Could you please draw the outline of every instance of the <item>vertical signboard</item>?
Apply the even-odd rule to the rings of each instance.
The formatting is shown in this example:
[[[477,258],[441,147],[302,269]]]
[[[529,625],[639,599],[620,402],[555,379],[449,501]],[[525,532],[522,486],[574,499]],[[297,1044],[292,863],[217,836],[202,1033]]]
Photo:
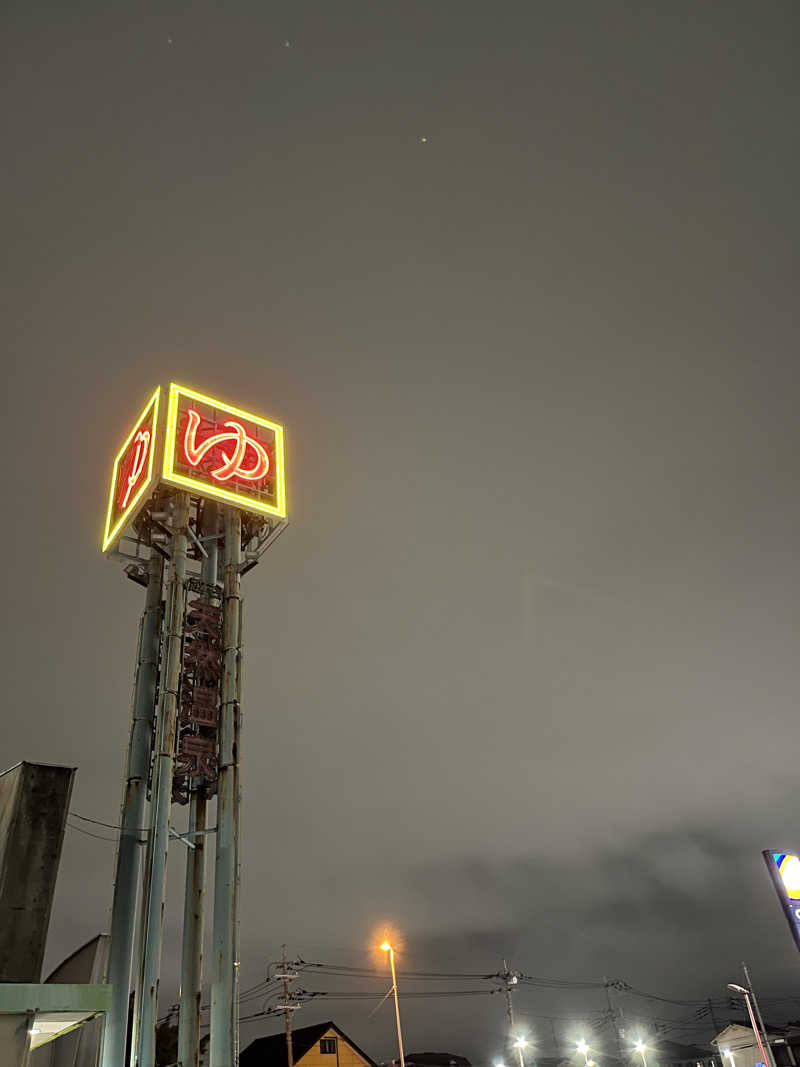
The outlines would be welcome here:
[[[164,450],[163,480],[206,497],[214,497],[248,511],[286,518],[283,434],[283,426],[191,390],[172,384],[170,389]]]
[[[160,391],[158,387],[134,424],[113,464],[103,541],[104,552],[114,543],[127,523],[132,519],[137,508],[153,478],[153,473]]]
[[[796,854],[765,850],[762,854],[764,858],[790,926],[796,945],[800,950],[800,857]]]

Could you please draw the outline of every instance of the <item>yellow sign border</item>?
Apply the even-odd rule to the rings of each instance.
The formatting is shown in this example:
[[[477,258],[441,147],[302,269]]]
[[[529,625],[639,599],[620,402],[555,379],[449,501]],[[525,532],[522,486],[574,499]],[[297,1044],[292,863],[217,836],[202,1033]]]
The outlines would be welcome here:
[[[246,511],[257,512],[274,515],[284,520],[287,516],[286,505],[284,454],[284,429],[281,425],[175,383],[170,384],[163,464],[163,479],[170,483],[190,488],[200,495],[212,497],[230,502]],[[174,471],[174,458],[176,446],[177,416],[179,399],[182,395],[271,430],[275,438],[276,482],[276,505],[267,504],[233,492],[213,486],[206,482],[187,477]]]
[[[131,513],[152,481],[158,423],[158,415],[161,387],[158,386],[149,399],[115,459],[113,467],[102,547],[104,553],[116,539]],[[151,422],[152,426],[152,437],[148,465],[147,476],[113,528],[110,530],[119,465],[137,431],[146,418],[151,407],[153,411]]]

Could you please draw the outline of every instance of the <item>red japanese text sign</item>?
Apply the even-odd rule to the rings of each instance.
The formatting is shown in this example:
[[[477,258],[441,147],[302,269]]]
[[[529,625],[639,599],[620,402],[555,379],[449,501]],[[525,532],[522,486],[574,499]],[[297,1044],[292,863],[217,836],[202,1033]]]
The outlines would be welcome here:
[[[107,550],[116,540],[127,522],[132,519],[138,506],[153,478],[153,474],[160,391],[158,387],[134,424],[114,462],[112,473],[103,539],[103,551]]]
[[[247,510],[286,518],[283,426],[173,383],[170,388],[164,449],[163,478],[166,482],[188,488],[199,495],[217,498]]]

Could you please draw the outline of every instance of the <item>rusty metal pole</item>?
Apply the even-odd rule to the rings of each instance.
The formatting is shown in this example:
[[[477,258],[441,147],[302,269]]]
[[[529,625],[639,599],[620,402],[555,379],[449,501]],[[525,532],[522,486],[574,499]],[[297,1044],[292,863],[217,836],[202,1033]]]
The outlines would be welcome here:
[[[239,1063],[240,1047],[239,1043],[240,1035],[239,1024],[240,1002],[240,902],[241,876],[241,809],[242,696],[244,657],[245,600],[240,594],[239,603],[238,632],[238,649],[235,696],[234,736],[235,772],[234,836],[235,848],[234,929],[234,958],[235,962],[233,1000],[233,1021],[235,1064]]]
[[[125,1060],[131,974],[134,951],[134,933],[141,852],[142,848],[154,717],[160,641],[163,579],[163,562],[161,556],[151,549],[144,611],[141,619],[127,760],[126,784],[121,808],[120,833],[117,853],[112,911],[108,981],[113,987],[111,1008],[106,1016],[103,1039],[102,1067],[119,1067]]]
[[[235,507],[227,506],[224,511],[224,536],[223,668],[219,739],[219,765],[213,923],[213,957],[211,1003],[210,1067],[236,1067],[237,1036],[235,995],[238,964],[236,949],[238,921],[237,910],[238,896],[237,887],[238,845],[236,834],[238,821],[236,817],[238,752],[235,742],[238,712],[238,669],[240,634],[240,610],[241,513]]]
[[[205,837],[207,805],[204,778],[194,778],[191,789],[188,833],[194,848],[187,848],[185,893],[178,1043],[178,1067],[197,1067],[199,1060],[199,1035],[202,976],[205,893]],[[210,539],[218,530],[218,514],[216,502],[210,500],[205,503],[201,532],[207,555],[202,561],[201,580],[208,586],[216,586],[218,566],[218,542]]]
[[[135,1067],[155,1067],[155,1034],[162,941],[164,907],[178,700],[185,613],[185,581],[189,511],[189,497],[185,492],[176,492],[174,496],[171,545],[159,708],[154,754],[151,823],[152,862],[146,903],[145,932],[136,1007],[136,1040],[131,1059]]]

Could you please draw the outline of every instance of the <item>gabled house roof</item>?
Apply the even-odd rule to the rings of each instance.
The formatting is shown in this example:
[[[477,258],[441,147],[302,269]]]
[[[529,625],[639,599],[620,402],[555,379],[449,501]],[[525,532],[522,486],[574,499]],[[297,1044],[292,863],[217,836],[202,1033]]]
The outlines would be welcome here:
[[[719,1033],[712,1040],[712,1044],[719,1048],[729,1045],[734,1048],[742,1048],[756,1046],[756,1038],[751,1026],[745,1022],[732,1021]],[[766,1022],[766,1032],[771,1043],[774,1038],[784,1037],[786,1033],[786,1028],[773,1026]]]
[[[240,1053],[240,1067],[287,1067],[287,1052],[285,1031],[279,1033],[256,1039]],[[296,1064],[328,1031],[332,1030],[367,1062],[368,1067],[377,1067],[375,1061],[370,1057],[347,1035],[334,1023],[330,1020],[319,1024],[297,1029],[292,1031],[292,1043],[293,1059]]]

